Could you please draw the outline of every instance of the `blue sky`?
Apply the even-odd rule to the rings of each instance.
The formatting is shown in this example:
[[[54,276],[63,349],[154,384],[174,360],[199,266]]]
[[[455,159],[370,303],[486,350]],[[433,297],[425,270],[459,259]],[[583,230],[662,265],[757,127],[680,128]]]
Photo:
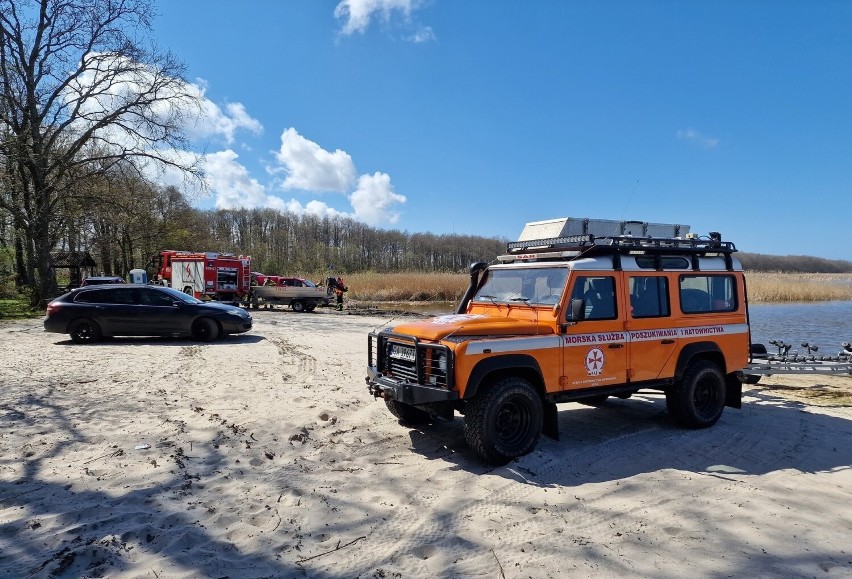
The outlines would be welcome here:
[[[217,131],[199,131],[194,146],[205,153],[210,194],[197,202],[200,207],[270,207],[323,214],[343,213],[375,226],[412,232],[457,233],[515,238],[526,222],[566,216],[690,224],[694,232],[720,231],[742,251],[852,259],[852,169],[852,1],[722,1],[414,0],[159,0],[154,39],[187,64],[187,78],[202,88]]]

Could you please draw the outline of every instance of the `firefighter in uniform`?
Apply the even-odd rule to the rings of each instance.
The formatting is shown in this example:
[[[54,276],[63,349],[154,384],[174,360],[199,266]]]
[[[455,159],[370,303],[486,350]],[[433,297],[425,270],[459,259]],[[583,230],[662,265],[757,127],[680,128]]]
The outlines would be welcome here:
[[[342,278],[338,277],[336,281],[335,293],[336,297],[337,311],[343,311],[343,296],[344,292],[348,291],[348,287],[343,282]]]

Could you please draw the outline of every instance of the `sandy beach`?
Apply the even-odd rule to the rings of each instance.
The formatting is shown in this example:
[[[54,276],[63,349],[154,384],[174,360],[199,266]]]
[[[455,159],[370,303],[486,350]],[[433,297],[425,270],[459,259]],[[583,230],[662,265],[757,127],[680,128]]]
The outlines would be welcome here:
[[[577,404],[560,405],[560,442],[542,438],[535,452],[498,469],[484,464],[466,447],[461,416],[416,430],[403,426],[365,390],[366,334],[390,319],[320,310],[311,314],[259,310],[252,332],[210,344],[168,339],[118,339],[87,346],[73,345],[65,335],[43,333],[41,319],[0,322],[0,577],[317,577],[401,578],[420,577],[850,577],[852,567],[852,378],[774,376],[746,389],[743,410],[727,409],[715,427],[698,431],[681,430],[670,420],[662,395],[648,392],[596,408]]]

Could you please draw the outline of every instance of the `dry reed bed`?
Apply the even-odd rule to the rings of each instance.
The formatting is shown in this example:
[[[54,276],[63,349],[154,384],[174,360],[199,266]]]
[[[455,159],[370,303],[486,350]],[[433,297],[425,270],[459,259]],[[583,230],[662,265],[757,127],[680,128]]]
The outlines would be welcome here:
[[[440,273],[383,273],[368,272],[347,275],[344,280],[349,288],[348,298],[361,301],[443,301],[458,302],[470,282],[468,274]],[[746,274],[750,302],[828,301],[833,300],[852,300],[852,274],[819,274],[763,273],[752,272]]]
[[[787,273],[760,273],[754,272],[746,274],[750,302],[757,302],[828,301],[833,300],[852,300],[852,274],[809,274]]]

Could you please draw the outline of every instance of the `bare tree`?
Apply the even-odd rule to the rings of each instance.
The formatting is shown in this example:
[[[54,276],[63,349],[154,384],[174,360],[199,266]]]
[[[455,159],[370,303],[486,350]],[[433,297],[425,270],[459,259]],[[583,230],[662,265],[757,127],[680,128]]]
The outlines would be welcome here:
[[[151,29],[152,0],[0,0],[0,158],[8,169],[0,188],[0,206],[11,214],[16,227],[22,232],[28,280],[33,280],[33,303],[37,303],[56,292],[56,278],[49,258],[62,226],[61,204],[74,196],[84,200],[91,194],[81,186],[94,176],[108,171],[115,165],[130,162],[141,174],[155,166],[168,167],[193,175],[195,166],[193,157],[176,153],[184,144],[184,116],[197,110],[197,98],[183,79],[183,66],[169,53],[163,53],[145,44]]]

